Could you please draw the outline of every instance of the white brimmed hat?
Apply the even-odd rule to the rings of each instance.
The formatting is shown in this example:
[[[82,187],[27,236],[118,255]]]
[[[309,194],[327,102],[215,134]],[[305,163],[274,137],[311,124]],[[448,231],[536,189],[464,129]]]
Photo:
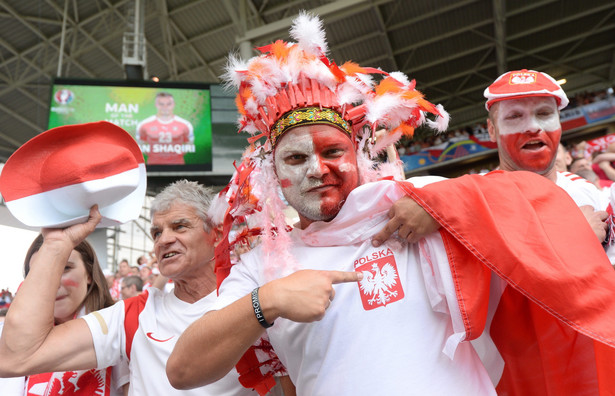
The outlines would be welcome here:
[[[134,138],[120,127],[108,122],[100,122],[63,126],[44,132],[25,143],[8,159],[0,175],[0,191],[10,212],[21,222],[31,227],[64,227],[85,221],[88,217],[90,207],[97,203],[103,218],[98,227],[114,226],[136,219],[140,215],[146,191],[146,171],[143,156]]]
[[[552,77],[545,73],[532,70],[522,69],[523,70],[511,71],[503,74],[499,77],[488,87],[484,90],[484,96],[487,100],[485,106],[488,111],[494,103],[503,100],[516,99],[531,96],[550,96],[555,98],[560,111],[567,106],[569,101],[565,93],[561,87]]]

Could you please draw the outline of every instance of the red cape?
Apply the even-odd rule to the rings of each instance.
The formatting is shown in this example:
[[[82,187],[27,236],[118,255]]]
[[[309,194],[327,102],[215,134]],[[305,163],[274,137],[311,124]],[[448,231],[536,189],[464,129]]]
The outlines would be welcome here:
[[[484,176],[470,175],[417,188],[408,183],[400,183],[401,187],[439,222],[467,332],[470,339],[478,337],[485,329],[492,271],[509,283],[500,300],[489,332],[505,362],[504,373],[497,387],[499,395],[615,395],[615,274],[601,245],[582,214],[566,192],[542,176],[528,172],[509,172],[497,171]]]

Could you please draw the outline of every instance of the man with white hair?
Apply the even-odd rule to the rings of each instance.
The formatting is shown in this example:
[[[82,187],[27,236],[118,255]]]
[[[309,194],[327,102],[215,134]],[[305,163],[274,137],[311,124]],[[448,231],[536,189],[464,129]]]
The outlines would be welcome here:
[[[167,360],[176,341],[187,326],[210,309],[216,298],[216,283],[213,269],[214,248],[216,232],[207,213],[213,195],[211,190],[195,182],[181,180],[168,186],[155,197],[151,209],[152,218],[151,231],[161,274],[175,281],[175,289],[170,294],[155,288],[149,288],[139,295],[119,302],[110,307],[56,326],[46,319],[50,312],[41,312],[42,307],[54,308],[40,300],[54,294],[70,251],[93,231],[101,216],[97,209],[93,208],[87,223],[74,225],[64,229],[43,229],[44,241],[36,259],[45,260],[45,265],[34,265],[25,280],[6,320],[0,343],[0,377],[19,376],[37,373],[112,366],[125,359],[129,361],[130,377],[130,395],[251,395],[254,391],[242,387],[234,370],[213,384],[188,391],[179,391],[171,387],[164,372]]]

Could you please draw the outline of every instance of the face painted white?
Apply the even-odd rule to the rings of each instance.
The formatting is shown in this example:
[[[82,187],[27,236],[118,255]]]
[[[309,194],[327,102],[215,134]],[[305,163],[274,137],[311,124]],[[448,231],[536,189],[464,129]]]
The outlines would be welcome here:
[[[330,220],[335,216],[343,204],[347,196],[358,184],[358,175],[355,150],[350,139],[336,128],[326,125],[311,125],[298,127],[288,132],[279,140],[275,149],[274,160],[277,175],[284,195],[289,204],[295,208],[300,215],[302,227],[315,220]]]
[[[305,215],[314,220],[321,220],[320,201],[318,194],[306,191],[322,184],[322,180],[308,177],[308,175],[320,175],[320,164],[315,155],[314,144],[309,130],[298,128],[286,133],[290,136],[286,136],[277,143],[274,160],[278,177],[281,183],[283,193],[287,201],[300,213]],[[299,164],[300,158],[304,158],[303,162]],[[293,157],[297,161],[292,161]]]
[[[506,100],[494,104],[489,125],[489,131],[491,138],[497,141],[501,169],[509,171],[518,170],[525,170],[539,173],[552,180],[556,177],[554,166],[557,151],[561,136],[561,127],[559,121],[559,114],[555,99],[551,97],[524,97],[526,98]]]
[[[495,121],[500,135],[504,135],[516,133],[533,132],[540,130],[547,132],[555,131],[560,128],[559,115],[555,99],[551,97],[528,97],[526,98],[506,100],[498,102],[497,113],[495,117]]]

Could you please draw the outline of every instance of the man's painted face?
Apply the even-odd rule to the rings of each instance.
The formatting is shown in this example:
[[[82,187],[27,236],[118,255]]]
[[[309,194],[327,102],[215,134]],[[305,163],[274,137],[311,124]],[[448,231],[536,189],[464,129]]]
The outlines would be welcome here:
[[[336,216],[349,193],[359,185],[359,178],[355,151],[351,141],[346,135],[334,127],[326,125],[310,125],[295,128],[284,135],[277,144],[274,155],[275,169],[285,197],[289,204],[296,209],[300,216],[302,229],[316,220],[330,220]]]
[[[551,97],[529,97],[525,98],[506,100],[496,103],[492,109],[495,113],[489,123],[489,131],[492,141],[497,141],[500,158],[500,167],[505,170],[527,170],[542,174],[552,169],[556,156],[561,135],[561,126],[559,120],[559,114],[555,99]]]

